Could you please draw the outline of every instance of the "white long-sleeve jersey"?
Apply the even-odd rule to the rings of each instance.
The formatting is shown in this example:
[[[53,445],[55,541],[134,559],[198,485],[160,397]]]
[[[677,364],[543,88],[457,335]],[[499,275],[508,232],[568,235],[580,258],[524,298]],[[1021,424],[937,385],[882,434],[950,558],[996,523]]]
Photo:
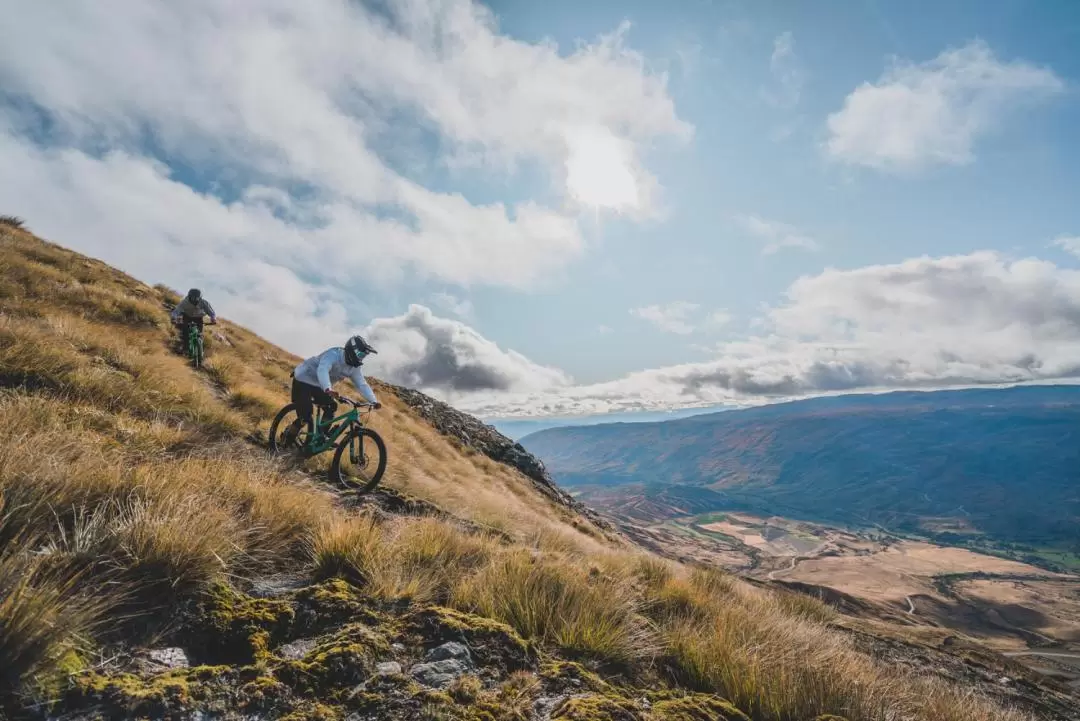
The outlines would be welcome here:
[[[331,348],[316,356],[307,359],[295,368],[294,373],[295,378],[300,381],[324,390],[332,388],[333,384],[345,378],[349,378],[360,393],[369,403],[374,404],[378,402],[374,393],[364,376],[360,367],[354,367],[347,364],[344,358],[344,349],[340,347]]]

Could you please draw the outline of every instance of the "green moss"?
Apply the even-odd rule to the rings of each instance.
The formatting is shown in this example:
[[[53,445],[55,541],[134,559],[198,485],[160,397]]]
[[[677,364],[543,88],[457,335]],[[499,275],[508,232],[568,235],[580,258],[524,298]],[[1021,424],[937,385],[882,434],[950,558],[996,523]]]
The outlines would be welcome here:
[[[301,590],[296,596],[296,625],[306,632],[316,632],[350,622],[362,622],[372,625],[382,625],[390,621],[387,617],[372,608],[370,600],[363,596],[349,583],[340,579],[331,579]]]
[[[449,693],[442,691],[424,688],[421,688],[413,695],[414,699],[427,706],[450,706],[454,705],[454,700]]]
[[[240,703],[247,710],[267,712],[279,707],[289,691],[287,687],[273,676],[259,676],[242,686],[239,691]]]
[[[750,721],[748,717],[730,703],[717,697],[703,694],[690,694],[683,696],[676,696],[670,693],[649,694],[652,705],[651,721]]]
[[[542,664],[539,673],[540,677],[546,681],[552,682],[557,686],[573,685],[591,691],[605,693],[610,692],[611,686],[598,675],[577,662],[560,660],[549,660]]]
[[[640,721],[643,717],[639,708],[631,701],[615,696],[593,694],[585,696],[570,698],[557,708],[551,716],[552,721]]]
[[[343,716],[340,709],[320,703],[316,702],[315,703],[305,704],[295,709],[287,715],[281,717],[281,721],[339,721]]]
[[[270,656],[269,649],[275,643],[283,639],[294,619],[295,612],[288,601],[250,598],[223,584],[217,584],[209,590],[199,604],[195,641],[191,647],[197,656],[213,661],[240,665],[265,662]]]
[[[192,696],[188,673],[168,673],[149,679],[144,679],[131,674],[108,676],[93,673],[77,677],[67,699],[68,704],[81,706],[92,705],[103,707],[107,717],[137,717],[170,718],[180,713],[191,704]]]
[[[350,624],[326,641],[318,645],[301,660],[280,662],[275,669],[276,676],[302,694],[325,694],[354,687],[371,677],[376,659],[390,654],[390,645],[384,637],[362,624]]]
[[[85,661],[76,649],[70,648],[62,652],[47,673],[34,679],[31,686],[31,693],[37,698],[47,701],[52,701],[58,698],[66,687],[70,678],[86,669]]]
[[[411,615],[407,620],[407,628],[421,637],[425,646],[450,641],[462,641],[466,643],[477,660],[483,665],[496,666],[506,672],[535,667],[536,653],[534,647],[522,639],[516,631],[506,624],[487,618],[439,606],[431,606],[423,609]]]

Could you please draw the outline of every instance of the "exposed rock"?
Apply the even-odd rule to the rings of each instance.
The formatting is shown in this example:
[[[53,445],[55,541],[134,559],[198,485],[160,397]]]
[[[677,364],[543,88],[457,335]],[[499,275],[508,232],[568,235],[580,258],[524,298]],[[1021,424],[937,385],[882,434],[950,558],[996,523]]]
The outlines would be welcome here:
[[[258,598],[277,598],[302,588],[307,585],[305,577],[296,575],[275,575],[256,578],[252,579],[245,590],[251,596]]]
[[[458,659],[447,659],[445,660],[419,664],[410,669],[410,673],[419,683],[432,688],[445,688],[458,678],[470,672],[473,667]]]
[[[455,439],[465,447],[472,448],[497,461],[515,468],[532,481],[535,488],[554,502],[586,517],[595,525],[608,531],[615,531],[614,526],[594,511],[576,500],[556,484],[540,460],[528,452],[524,447],[478,419],[413,389],[384,383],[388,387],[420,416],[433,425],[440,433]]]
[[[319,643],[319,639],[299,639],[283,645],[277,649],[276,655],[287,660],[298,660],[302,658],[312,651]]]
[[[387,662],[381,662],[376,664],[375,671],[376,674],[381,676],[402,674],[402,668],[401,664],[395,661],[389,661]]]
[[[138,669],[147,673],[159,673],[164,670],[187,668],[189,664],[189,660],[185,651],[178,647],[168,647],[149,650],[135,658],[135,664]]]
[[[533,709],[538,721],[550,721],[552,712],[563,704],[569,697],[563,693],[558,695],[547,695],[541,696],[534,701]]]
[[[467,661],[471,663],[471,656],[467,647],[461,643],[455,642],[448,642],[430,650],[425,656],[425,660],[430,661],[437,661],[453,659],[457,659]]]
[[[430,650],[425,656],[426,662],[415,666],[410,670],[410,674],[419,682],[429,687],[436,688],[445,688],[458,678],[475,669],[468,648],[463,644],[456,642],[448,642]]]

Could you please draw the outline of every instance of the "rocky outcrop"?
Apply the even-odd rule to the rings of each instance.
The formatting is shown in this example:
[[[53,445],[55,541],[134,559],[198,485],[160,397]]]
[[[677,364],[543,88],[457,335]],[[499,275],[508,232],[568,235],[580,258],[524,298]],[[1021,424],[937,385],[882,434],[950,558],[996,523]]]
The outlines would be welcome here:
[[[382,721],[386,719],[440,719],[467,721],[522,718],[531,721],[749,721],[747,716],[720,697],[673,688],[660,677],[643,677],[632,682],[617,673],[606,677],[549,649],[544,653],[504,623],[442,606],[409,606],[377,600],[339,578],[296,589],[284,590],[270,598],[258,598],[224,585],[210,589],[170,634],[171,647],[136,651],[126,662],[122,654],[72,677],[54,705],[29,708],[22,717],[32,721],[150,718],[172,721],[276,719],[334,721]],[[142,659],[158,659],[156,666],[145,665]]]
[[[585,517],[595,525],[609,532],[614,532],[616,527],[593,510],[576,500],[556,484],[541,460],[528,452],[524,447],[478,419],[413,389],[382,383],[421,417],[443,434],[458,441],[462,446],[473,449],[496,461],[515,468],[531,481],[537,490],[552,501]]]

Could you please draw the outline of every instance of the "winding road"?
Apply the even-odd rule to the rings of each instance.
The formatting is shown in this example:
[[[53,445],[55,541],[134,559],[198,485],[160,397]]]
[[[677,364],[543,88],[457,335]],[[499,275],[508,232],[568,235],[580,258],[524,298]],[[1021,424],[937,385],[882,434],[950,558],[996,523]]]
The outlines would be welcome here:
[[[767,575],[768,580],[775,580],[778,573],[786,573],[794,570],[799,560],[799,557],[792,557],[789,566],[786,568],[777,569],[769,572]]]

